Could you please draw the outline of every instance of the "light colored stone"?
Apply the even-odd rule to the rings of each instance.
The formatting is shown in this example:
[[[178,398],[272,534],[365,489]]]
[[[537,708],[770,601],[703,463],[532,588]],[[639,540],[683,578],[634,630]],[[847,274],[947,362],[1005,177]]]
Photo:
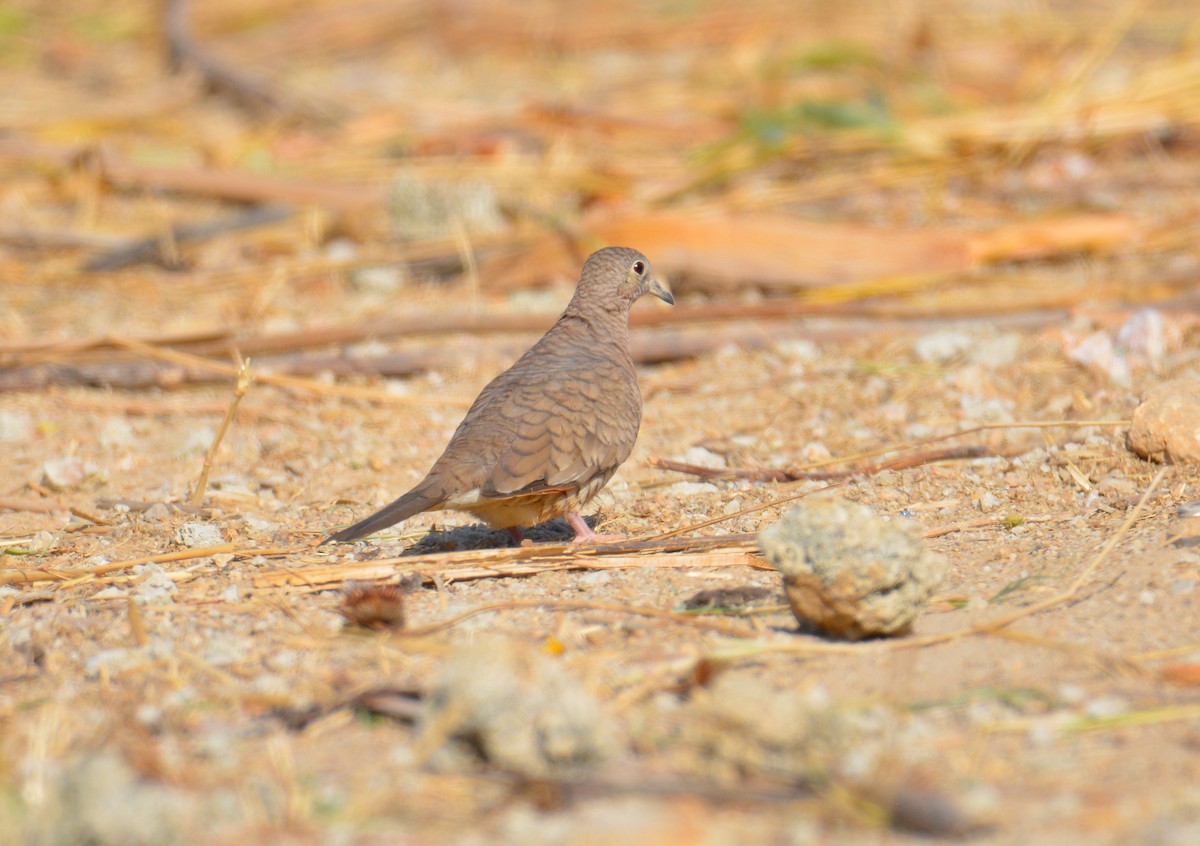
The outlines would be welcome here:
[[[782,573],[786,596],[797,619],[832,635],[853,640],[874,636],[906,634],[946,572],[947,564],[945,557],[926,548],[917,526],[901,520],[886,520],[864,505],[830,497],[819,497],[807,501],[761,532],[758,540],[769,561]]]
[[[180,526],[176,532],[176,541],[187,548],[198,548],[221,545],[225,543],[225,539],[219,527],[211,523],[189,522]]]
[[[1146,391],[1139,406],[1135,409],[1127,439],[1129,448],[1139,456],[1161,463],[1186,464],[1200,464],[1200,380],[1181,378],[1164,382]]]
[[[616,747],[614,726],[598,701],[556,661],[525,643],[489,634],[456,649],[444,663],[418,727],[418,746],[433,756],[432,764],[451,765],[464,748],[449,741],[464,740],[490,763],[508,771],[537,775],[570,767],[594,764],[614,753]]]

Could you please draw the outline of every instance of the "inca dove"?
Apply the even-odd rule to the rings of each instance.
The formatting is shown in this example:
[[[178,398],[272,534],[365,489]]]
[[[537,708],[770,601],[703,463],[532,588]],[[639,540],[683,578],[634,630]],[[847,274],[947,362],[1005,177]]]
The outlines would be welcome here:
[[[519,527],[531,526],[565,514],[578,542],[596,537],[577,512],[595,496],[630,454],[639,431],[642,401],[629,346],[629,314],[632,304],[647,292],[673,305],[673,295],[653,277],[647,258],[633,249],[612,247],[600,250],[587,259],[574,295],[555,325],[510,368],[493,379],[480,393],[426,477],[410,491],[366,519],[331,535],[325,542],[356,540],[424,511],[452,509],[470,512],[495,527],[507,528],[519,540]]]

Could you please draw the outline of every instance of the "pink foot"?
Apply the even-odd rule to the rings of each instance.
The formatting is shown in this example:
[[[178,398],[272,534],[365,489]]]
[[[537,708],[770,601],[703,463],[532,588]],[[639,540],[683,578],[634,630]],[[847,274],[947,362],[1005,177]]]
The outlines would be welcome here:
[[[513,545],[518,547],[524,545],[525,539],[519,527],[509,527],[507,531],[511,539]]]
[[[576,534],[571,543],[603,543],[624,540],[626,536],[617,534],[597,534],[590,528],[579,514],[575,512],[568,512],[565,519]]]

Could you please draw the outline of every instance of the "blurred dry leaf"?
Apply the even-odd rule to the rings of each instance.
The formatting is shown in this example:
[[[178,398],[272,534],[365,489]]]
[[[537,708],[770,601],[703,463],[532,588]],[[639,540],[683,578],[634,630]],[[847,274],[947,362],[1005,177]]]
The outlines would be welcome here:
[[[1063,253],[1110,248],[1129,241],[1137,231],[1135,223],[1124,215],[1086,215],[1005,226],[984,234],[941,227],[884,227],[847,223],[820,222],[779,214],[757,214],[702,217],[682,212],[605,211],[592,215],[579,226],[586,235],[578,240],[577,253],[584,254],[603,244],[630,245],[650,255],[662,272],[735,282],[752,282],[771,286],[811,288],[917,274],[939,274],[967,271],[981,262],[1028,259]],[[490,285],[502,290],[530,287],[556,277],[568,277],[580,259],[561,235],[547,233],[517,253],[492,259],[481,268],[481,276]]]

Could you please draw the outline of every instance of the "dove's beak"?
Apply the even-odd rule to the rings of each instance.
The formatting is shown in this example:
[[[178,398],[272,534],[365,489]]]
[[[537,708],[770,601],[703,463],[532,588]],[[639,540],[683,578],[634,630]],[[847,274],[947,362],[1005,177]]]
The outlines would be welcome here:
[[[661,283],[656,278],[652,278],[647,285],[647,293],[652,294],[666,303],[670,305],[674,305],[675,301],[671,292]]]

